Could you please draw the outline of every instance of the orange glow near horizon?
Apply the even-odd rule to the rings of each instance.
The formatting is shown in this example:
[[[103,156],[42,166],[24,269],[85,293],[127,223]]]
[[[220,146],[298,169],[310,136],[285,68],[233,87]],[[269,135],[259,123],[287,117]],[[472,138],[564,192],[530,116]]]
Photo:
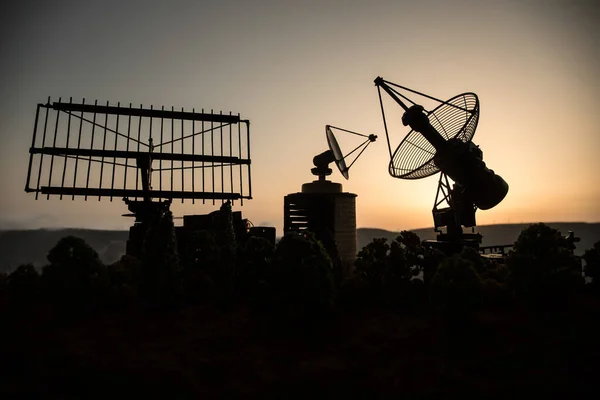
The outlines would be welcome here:
[[[432,227],[431,213],[437,185],[437,176],[415,181],[393,179],[388,173],[389,156],[374,79],[378,76],[445,100],[468,90],[479,95],[481,114],[474,142],[482,148],[486,164],[508,182],[510,189],[506,199],[494,209],[477,213],[478,224],[575,221],[600,222],[600,188],[598,182],[600,138],[596,117],[600,104],[600,39],[597,27],[598,8],[585,1],[455,1],[426,0],[419,2],[376,1],[350,6],[340,1],[320,2],[306,1],[289,5],[267,0],[248,2],[228,0],[209,4],[187,4],[181,7],[148,0],[143,7],[61,3],[52,8],[41,1],[33,12],[20,5],[9,11],[1,46],[6,66],[1,82],[6,91],[0,109],[0,177],[4,191],[0,204],[0,228],[77,227],[126,230],[133,221],[119,216],[128,211],[122,202],[35,200],[23,191],[36,103],[45,102],[48,95],[125,102],[238,112],[252,123],[252,187],[254,199],[237,208],[256,225],[272,225],[281,233],[284,195],[300,191],[302,183],[311,181],[312,157],[327,148],[323,127],[328,124],[379,137],[352,167],[348,182],[335,170],[330,179],[344,184],[344,190],[357,194],[357,225],[392,230]],[[219,206],[173,203],[174,215],[209,213]],[[393,149],[409,131],[400,124],[400,110],[387,103],[386,110],[398,114],[390,134]],[[353,149],[354,138],[341,134],[338,139],[343,150]]]

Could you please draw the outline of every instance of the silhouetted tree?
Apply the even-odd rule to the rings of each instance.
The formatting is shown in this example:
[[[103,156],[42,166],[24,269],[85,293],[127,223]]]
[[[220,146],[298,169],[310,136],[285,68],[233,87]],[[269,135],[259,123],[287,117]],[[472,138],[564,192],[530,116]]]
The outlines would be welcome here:
[[[419,274],[422,270],[425,251],[421,240],[417,234],[413,232],[404,230],[400,232],[400,235],[396,239],[397,242],[401,244],[404,249],[407,265],[411,266],[411,274],[415,276]]]
[[[255,300],[259,300],[255,296],[261,297],[265,295],[272,267],[272,262],[275,248],[269,240],[259,237],[250,236],[246,241],[239,249],[237,256],[236,290],[241,296]]]
[[[424,254],[425,252],[420,239],[415,233],[408,231],[402,231],[398,237],[391,243],[390,247],[388,271],[385,274],[403,280],[410,280],[421,273],[424,262]]]
[[[383,238],[374,238],[372,242],[363,247],[358,253],[355,263],[355,271],[360,276],[377,292],[379,292],[382,286],[383,280],[389,261],[389,253],[390,247],[387,243],[387,239]]]
[[[337,303],[342,309],[351,310],[351,311],[368,308],[374,305],[375,297],[371,286],[361,275],[354,273],[341,282],[337,295]]]
[[[12,311],[24,311],[37,304],[41,297],[41,292],[40,275],[31,263],[20,266],[5,278],[5,287],[8,304]]]
[[[7,291],[8,283],[8,276],[9,275],[4,272],[0,272],[0,313],[4,312],[7,309],[8,305],[8,295]]]
[[[511,298],[510,293],[506,285],[499,282],[493,279],[482,279],[482,296],[483,304],[486,308],[495,309],[507,307],[511,302]]]
[[[390,245],[390,249],[386,260],[381,291],[381,296],[384,304],[392,307],[405,306],[410,295],[410,280],[412,276],[411,266],[407,263],[406,250],[396,239]]]
[[[289,312],[291,316],[307,316],[320,315],[329,311],[332,305],[334,294],[333,267],[328,254],[322,245],[311,232],[307,232],[300,234],[288,234],[279,241],[276,247],[273,260],[273,272],[270,279],[274,292],[276,302]]]
[[[385,303],[395,308],[406,308],[414,305],[418,301],[419,295],[416,290],[422,287],[414,285],[412,281],[414,277],[418,276],[422,271],[424,259],[424,250],[421,244],[420,238],[412,232],[406,231],[402,231],[398,237],[390,244],[389,258],[384,275],[383,295]]]
[[[494,261],[487,261],[483,263],[483,270],[479,274],[482,280],[483,303],[486,307],[493,308],[500,308],[509,306],[512,302],[512,296],[508,284],[509,271],[505,264]]]
[[[461,257],[471,262],[477,273],[480,274],[484,273],[485,269],[484,261],[479,253],[479,251],[472,247],[465,246],[461,253]]]
[[[57,311],[65,313],[90,311],[101,306],[108,287],[108,277],[104,266],[98,257],[98,253],[82,239],[71,235],[61,239],[49,252],[47,258],[50,264],[44,267],[42,273],[42,282],[51,303],[57,307]]]
[[[480,274],[482,279],[490,279],[494,280],[499,283],[504,284],[508,283],[508,279],[510,274],[506,264],[494,261],[485,261],[483,270]]]
[[[430,286],[431,281],[437,270],[442,261],[447,258],[446,254],[441,251],[437,249],[430,249],[425,252],[423,263],[423,281],[426,287]]]
[[[586,277],[590,278],[592,281],[592,285],[596,286],[596,289],[600,288],[600,241],[595,243],[591,249],[587,249],[582,257],[586,264],[584,269]]]
[[[542,223],[537,223],[525,228],[520,234],[507,258],[506,263],[510,273],[509,282],[517,297],[523,300],[541,305],[557,304],[575,292],[583,283],[580,268],[580,263],[574,255],[559,231]]]
[[[120,259],[107,267],[110,284],[110,289],[107,298],[107,306],[113,309],[119,310],[127,308],[138,302],[138,286],[141,276],[141,264],[138,259],[129,255],[123,255]]]
[[[482,297],[481,286],[481,280],[474,268],[472,262],[456,254],[452,256],[445,258],[440,264],[430,284],[430,298],[433,306],[448,315],[454,317],[462,317],[468,315],[480,306]]]
[[[342,262],[337,246],[333,231],[327,226],[323,225],[313,232],[327,252],[332,262],[335,285],[339,285],[343,279],[347,276],[350,271],[346,270]]]
[[[395,307],[405,307],[416,301],[412,279],[420,274],[424,265],[424,252],[419,236],[409,231],[402,231],[399,236],[388,245],[385,238],[375,239],[359,251],[355,265],[356,274],[366,281],[373,292],[372,296],[382,301],[387,305]]]

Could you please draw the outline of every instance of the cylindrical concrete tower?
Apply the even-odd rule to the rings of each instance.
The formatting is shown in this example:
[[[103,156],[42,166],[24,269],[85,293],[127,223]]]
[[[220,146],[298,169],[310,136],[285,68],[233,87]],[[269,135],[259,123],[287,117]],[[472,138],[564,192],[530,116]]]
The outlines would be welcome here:
[[[356,194],[342,192],[342,185],[325,180],[320,180],[302,184],[302,192],[287,195],[284,199],[284,233],[306,230],[313,232],[322,243],[330,255],[335,267],[341,268],[341,277],[348,276],[352,270],[357,251],[356,216]]]

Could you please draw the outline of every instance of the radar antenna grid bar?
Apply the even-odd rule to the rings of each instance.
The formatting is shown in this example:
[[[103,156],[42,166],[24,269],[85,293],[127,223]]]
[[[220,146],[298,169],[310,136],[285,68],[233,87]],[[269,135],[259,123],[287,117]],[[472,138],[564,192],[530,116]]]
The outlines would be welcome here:
[[[164,107],[128,107],[106,105],[86,104],[85,99],[79,104],[68,102],[51,102],[49,97],[47,103],[37,105],[25,191],[43,195],[49,196],[82,196],[86,201],[89,196],[106,197],[125,197],[135,200],[166,199],[201,200],[238,200],[251,199],[250,148],[249,120],[242,120],[238,114],[211,113],[168,110]]]

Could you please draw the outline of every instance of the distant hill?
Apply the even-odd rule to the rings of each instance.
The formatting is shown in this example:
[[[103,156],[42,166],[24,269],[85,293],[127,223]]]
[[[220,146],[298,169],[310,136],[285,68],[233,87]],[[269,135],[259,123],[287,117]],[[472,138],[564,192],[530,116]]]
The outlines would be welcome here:
[[[572,231],[582,240],[576,246],[576,255],[582,255],[585,250],[591,248],[595,242],[600,241],[600,223],[562,222],[546,224],[560,231],[562,235],[567,235],[568,231]],[[504,224],[479,226],[475,228],[475,232],[480,233],[483,237],[482,246],[513,244],[523,229],[527,228],[530,224]],[[385,238],[391,241],[397,237],[400,232],[393,232],[385,230],[372,228],[359,228],[357,231],[357,241],[358,249],[360,249],[369,243],[375,238]],[[428,240],[435,239],[437,234],[432,228],[411,230],[423,240]]]
[[[47,264],[47,254],[61,238],[71,235],[82,238],[97,252],[104,263],[111,263],[117,260],[125,253],[128,231],[114,231],[83,229],[39,229],[37,230],[14,230],[0,231],[0,272],[8,272],[23,264],[30,263],[39,268]]]
[[[9,272],[23,264],[30,263],[39,268],[47,263],[46,257],[50,249],[62,238],[69,235],[80,237],[96,250],[104,263],[111,263],[117,260],[125,253],[128,231],[112,231],[85,229],[40,229],[36,230],[12,230],[0,231],[0,272]],[[565,236],[570,229],[582,240],[577,245],[577,254],[581,255],[587,249],[591,248],[596,241],[600,241],[600,223],[547,223],[558,230]],[[483,234],[483,245],[493,245],[512,244],[522,230],[530,224],[502,224],[476,227],[476,232]],[[397,237],[399,233],[380,229],[370,228],[358,228],[357,233],[357,242],[359,250],[375,238],[387,238],[390,242]],[[412,230],[423,240],[435,239],[436,235],[432,228]]]

